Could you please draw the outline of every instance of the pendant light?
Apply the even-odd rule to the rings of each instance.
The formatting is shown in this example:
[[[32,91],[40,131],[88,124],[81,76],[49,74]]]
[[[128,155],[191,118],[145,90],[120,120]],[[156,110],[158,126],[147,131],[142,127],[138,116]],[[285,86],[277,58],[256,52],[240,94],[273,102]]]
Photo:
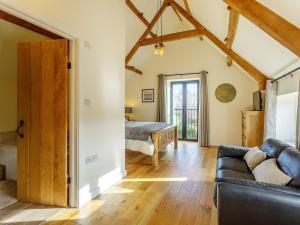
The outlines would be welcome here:
[[[158,31],[159,21],[157,21],[156,28],[156,35],[157,33],[156,43],[154,47],[154,54],[156,55],[163,56],[165,52],[165,46],[164,46],[162,38],[163,34],[163,15],[161,15],[160,20],[160,38],[158,35]],[[158,0],[157,7],[157,12],[159,11],[159,7],[160,9],[162,4],[161,0]]]

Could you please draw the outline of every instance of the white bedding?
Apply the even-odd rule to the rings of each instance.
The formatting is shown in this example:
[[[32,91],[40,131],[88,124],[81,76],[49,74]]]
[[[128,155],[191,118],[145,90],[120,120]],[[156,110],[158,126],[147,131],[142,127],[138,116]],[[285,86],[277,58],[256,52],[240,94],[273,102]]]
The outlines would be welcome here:
[[[126,149],[134,151],[137,151],[142,153],[148,155],[152,156],[154,151],[154,145],[152,144],[147,143],[149,142],[144,141],[128,139],[126,139],[125,142]]]

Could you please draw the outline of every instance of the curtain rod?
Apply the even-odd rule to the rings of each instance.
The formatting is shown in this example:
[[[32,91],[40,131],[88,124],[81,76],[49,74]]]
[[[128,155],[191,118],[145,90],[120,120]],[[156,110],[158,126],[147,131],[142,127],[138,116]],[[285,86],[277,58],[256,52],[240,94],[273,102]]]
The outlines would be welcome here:
[[[182,76],[189,75],[193,75],[202,74],[200,73],[204,72],[209,73],[206,71],[201,71],[203,72],[192,73],[184,73],[176,74],[172,74],[164,75],[168,77],[169,76]]]
[[[279,77],[271,81],[271,83],[273,83],[289,75],[290,75],[295,72],[299,70],[300,70],[300,67],[297,67],[297,68]]]

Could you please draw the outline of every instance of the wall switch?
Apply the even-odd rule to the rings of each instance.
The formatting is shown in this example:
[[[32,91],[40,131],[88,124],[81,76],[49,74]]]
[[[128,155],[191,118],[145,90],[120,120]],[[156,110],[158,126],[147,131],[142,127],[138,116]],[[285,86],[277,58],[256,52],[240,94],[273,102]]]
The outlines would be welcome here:
[[[91,99],[86,98],[85,100],[84,98],[84,106],[90,106],[91,104]]]
[[[86,164],[89,164],[94,162],[98,160],[99,158],[98,154],[94,154],[96,155],[91,155],[86,157]]]
[[[90,48],[90,42],[86,40],[84,40],[84,47],[86,48]]]

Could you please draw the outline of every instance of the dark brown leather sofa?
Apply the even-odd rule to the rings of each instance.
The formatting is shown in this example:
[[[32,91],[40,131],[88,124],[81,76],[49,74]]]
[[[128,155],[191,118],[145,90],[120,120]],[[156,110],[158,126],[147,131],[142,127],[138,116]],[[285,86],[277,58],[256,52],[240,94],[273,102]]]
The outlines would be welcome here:
[[[244,161],[243,158],[249,148],[233,146],[226,146],[224,145],[219,147],[217,168],[216,177],[215,202],[218,209],[218,217],[219,225],[300,225],[300,151],[287,144],[275,139],[269,139],[259,148],[267,153],[268,157],[277,159],[277,163],[280,169],[294,179],[286,186],[273,185],[256,182],[251,172]]]

